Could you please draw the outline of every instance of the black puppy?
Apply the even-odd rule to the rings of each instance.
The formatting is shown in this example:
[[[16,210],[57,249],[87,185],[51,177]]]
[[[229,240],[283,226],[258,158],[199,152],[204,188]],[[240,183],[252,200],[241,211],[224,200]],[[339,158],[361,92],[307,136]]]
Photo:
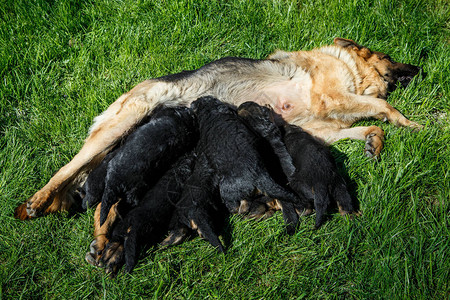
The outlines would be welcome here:
[[[121,199],[133,206],[137,205],[144,194],[180,156],[190,149],[196,144],[198,137],[198,130],[195,116],[188,107],[162,107],[153,113],[149,121],[138,128],[126,138],[124,142],[107,164],[103,195],[101,201],[100,226],[104,223],[112,205]],[[88,205],[92,206],[99,199],[90,199]]]
[[[198,154],[198,159],[192,176],[188,180],[174,218],[171,233],[163,244],[171,244],[181,240],[186,234],[186,228],[196,229],[213,245],[217,247],[219,251],[223,251],[223,247],[217,236],[217,226],[212,222],[216,219],[221,220],[220,213],[220,202],[214,199],[216,193],[230,213],[238,213],[241,201],[253,197],[256,190],[287,203],[282,210],[289,234],[293,234],[298,220],[293,204],[300,202],[295,195],[274,181],[267,170],[263,160],[257,149],[260,138],[250,131],[237,114],[235,108],[212,97],[202,97],[192,103],[191,107],[197,116],[200,138],[196,150]]]
[[[195,155],[191,152],[182,156],[145,195],[136,207],[130,210],[125,216],[114,228],[109,242],[105,248],[102,258],[100,262],[106,269],[107,273],[115,273],[125,261],[126,271],[131,272],[137,262],[137,258],[140,247],[158,242],[166,233],[168,229],[169,223],[182,192],[186,181],[192,173],[195,160]]]
[[[193,232],[197,232],[199,236],[205,239],[220,252],[224,252],[224,248],[218,237],[222,229],[229,214],[227,209],[220,200],[220,196],[216,181],[214,169],[211,168],[204,153],[199,152],[193,173],[186,182],[184,190],[173,215],[169,226],[170,230],[168,237],[160,244],[165,245],[175,245],[181,243],[187,236]],[[201,149],[201,146],[196,149]]]
[[[91,207],[98,203],[101,199],[104,191],[105,185],[105,178],[107,173],[107,169],[109,161],[116,155],[117,149],[107,154],[100,164],[90,172],[85,182],[81,188],[78,192],[82,199],[82,208],[86,210],[89,207]]]
[[[345,181],[339,173],[337,167],[335,160],[329,148],[299,127],[285,123],[284,128],[284,140],[288,150],[292,157],[296,170],[291,177],[290,184],[291,188],[304,198],[310,203],[314,203],[314,207],[316,211],[316,220],[315,227],[318,228],[324,223],[326,211],[332,200],[336,201],[341,214],[357,213],[350,195],[347,188]]]
[[[337,201],[341,214],[355,212],[351,197],[348,191],[344,180],[338,172],[335,160],[330,151],[325,145],[301,129],[300,127],[288,124],[280,118],[270,109],[259,105],[253,102],[245,102],[239,107],[238,112],[255,131],[265,138],[268,136],[278,134],[272,132],[279,130],[274,122],[281,124],[281,131],[287,151],[292,158],[292,162],[296,170],[292,172],[289,159],[286,159],[286,153],[284,148],[280,146],[279,142],[268,139],[275,152],[279,153],[280,161],[289,179],[289,186],[302,198],[310,205],[304,211],[304,201],[296,208],[299,214],[306,214],[311,212],[314,207],[316,211],[316,228],[320,227],[324,220],[326,211],[332,199]]]

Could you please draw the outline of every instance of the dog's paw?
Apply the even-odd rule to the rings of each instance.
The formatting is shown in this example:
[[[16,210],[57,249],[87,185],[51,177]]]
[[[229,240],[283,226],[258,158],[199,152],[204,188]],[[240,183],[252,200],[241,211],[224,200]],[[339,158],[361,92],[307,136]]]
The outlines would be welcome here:
[[[366,140],[364,151],[365,155],[369,157],[378,158],[379,155],[383,147],[384,139],[384,133],[382,129],[377,126],[370,126],[366,132],[365,134]]]
[[[22,220],[26,220],[31,219],[27,212],[27,203],[23,203],[16,208],[14,212],[14,217],[17,219]]]
[[[424,127],[424,126],[415,122],[410,122],[410,123],[408,127],[412,129],[414,130],[412,131],[419,131],[423,129]]]
[[[124,262],[124,247],[122,243],[117,241],[108,243],[104,251],[99,263],[100,266],[105,268],[106,273],[113,275],[117,273],[119,269],[123,266]]]
[[[28,199],[26,203],[26,214],[31,218],[37,217],[41,215],[42,215],[46,208],[50,206],[51,205],[53,201],[52,194],[48,191],[38,191],[38,192]]]

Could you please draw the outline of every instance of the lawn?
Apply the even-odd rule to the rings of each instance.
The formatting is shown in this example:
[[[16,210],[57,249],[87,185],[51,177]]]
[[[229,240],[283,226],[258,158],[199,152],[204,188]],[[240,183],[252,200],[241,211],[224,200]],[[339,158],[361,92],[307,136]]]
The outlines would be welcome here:
[[[285,299],[340,298],[373,299],[445,299],[450,297],[450,142],[450,5],[446,0],[302,1],[261,0],[199,1],[92,0],[88,1],[0,0],[0,299],[151,298]],[[120,272],[114,280],[85,262],[84,256],[92,239],[93,211],[73,214],[62,213],[20,222],[12,217],[14,208],[46,183],[55,172],[72,158],[81,147],[93,118],[122,94],[144,79],[197,68],[208,62],[226,56],[263,58],[276,49],[292,50],[309,49],[332,43],[335,36],[350,38],[373,49],[387,53],[395,60],[422,66],[428,76],[415,79],[406,89],[399,88],[387,100],[409,118],[425,126],[419,133],[376,120],[366,120],[357,124],[376,124],[386,132],[386,143],[378,162],[363,155],[364,141],[342,140],[330,146],[360,205],[362,216],[351,221],[333,213],[323,227],[314,231],[314,215],[302,219],[298,232],[293,237],[285,234],[281,214],[258,222],[232,217],[225,231],[229,239],[226,254],[219,254],[206,242],[197,237],[170,249],[153,248],[143,254],[136,269],[130,274]]]

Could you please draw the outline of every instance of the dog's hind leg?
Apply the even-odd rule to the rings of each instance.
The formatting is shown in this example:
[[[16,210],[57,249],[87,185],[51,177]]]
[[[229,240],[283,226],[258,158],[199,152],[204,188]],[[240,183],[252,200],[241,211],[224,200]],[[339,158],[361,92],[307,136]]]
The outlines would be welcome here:
[[[169,83],[161,82],[153,80],[148,80],[140,84],[111,104],[107,110],[96,118],[84,145],[71,161],[60,169],[41,190],[36,193],[23,204],[16,209],[15,216],[21,219],[25,219],[57,211],[63,208],[67,210],[70,205],[65,194],[72,183],[83,170],[90,170],[110,151],[116,143],[134,128],[158,103],[166,102],[179,97],[180,90],[176,89]]]

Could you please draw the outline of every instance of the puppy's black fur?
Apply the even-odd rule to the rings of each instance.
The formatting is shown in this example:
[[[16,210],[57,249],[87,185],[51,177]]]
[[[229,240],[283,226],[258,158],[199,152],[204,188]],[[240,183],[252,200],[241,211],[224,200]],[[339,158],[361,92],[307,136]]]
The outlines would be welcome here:
[[[215,172],[210,166],[205,154],[200,152],[192,175],[186,182],[185,187],[170,224],[170,230],[169,235],[162,243],[162,245],[171,245],[180,243],[191,232],[196,231],[202,237],[209,241],[212,246],[216,247],[219,252],[224,252],[224,248],[218,237],[229,214],[227,209],[220,200],[220,196],[216,181]],[[201,145],[198,149],[202,149]]]
[[[315,227],[317,228],[321,226],[325,220],[325,215],[332,199],[337,202],[341,214],[354,213],[356,212],[352,199],[349,193],[345,182],[341,175],[339,174],[335,160],[329,148],[299,127],[294,125],[284,124],[284,140],[288,150],[292,157],[296,170],[291,177],[290,182],[290,187],[310,203],[313,203],[316,211],[316,220]]]
[[[199,193],[196,197],[187,196],[193,201],[198,212],[190,215],[182,222],[186,225],[193,215],[209,215],[205,212],[200,212],[202,204],[202,194],[207,199],[211,199],[217,189],[221,199],[230,213],[238,213],[241,200],[251,198],[257,190],[272,197],[288,203],[283,211],[283,215],[287,226],[288,233],[293,234],[298,221],[298,217],[292,204],[299,202],[298,198],[291,192],[274,181],[268,171],[260,154],[257,149],[260,138],[250,131],[237,114],[235,108],[212,97],[202,97],[192,103],[191,107],[197,116],[199,127],[200,139],[197,148],[199,160],[196,164],[192,180],[188,180],[187,187],[191,185],[197,187],[188,192],[193,195]],[[207,239],[221,250],[221,246],[217,245],[217,236],[210,239],[206,237],[207,231],[199,226],[203,225],[211,227],[207,224],[200,224],[202,218],[195,218],[194,222]],[[218,207],[215,202],[207,200],[208,207],[217,212]],[[183,215],[182,211],[178,209],[179,214]]]
[[[279,156],[282,167],[289,179],[289,185],[304,201],[299,204],[296,208],[299,214],[307,213],[314,207],[316,211],[316,228],[320,227],[324,221],[326,211],[329,206],[332,198],[337,202],[342,213],[355,212],[351,197],[348,191],[344,180],[337,170],[336,162],[329,149],[323,144],[297,126],[287,124],[269,108],[261,106],[253,102],[246,102],[239,107],[238,112],[256,132],[268,140],[274,150]],[[277,136],[282,134],[286,148],[282,147],[277,139],[270,138],[270,136]],[[274,122],[276,122],[282,127],[280,132]],[[286,158],[286,149],[291,159]],[[296,168],[293,173],[291,164]],[[302,211],[305,207],[306,202],[306,211]]]
[[[198,138],[198,130],[195,116],[188,107],[163,107],[156,111],[147,123],[139,127],[129,135],[124,143],[107,165],[104,190],[101,201],[100,226],[104,223],[112,205],[122,198],[133,206],[137,205],[143,195],[179,157],[194,146]]]
[[[82,207],[85,211],[88,207],[92,207],[100,202],[104,191],[105,185],[105,178],[107,173],[107,169],[109,161],[116,155],[117,149],[105,155],[106,156],[98,166],[90,172],[85,182],[81,188],[79,192],[82,199]]]
[[[131,272],[137,262],[137,258],[140,248],[145,245],[149,245],[158,242],[167,233],[169,222],[182,193],[186,181],[192,173],[195,160],[195,155],[191,152],[182,156],[145,195],[136,207],[130,210],[122,220],[115,226],[111,235],[110,241],[106,247],[101,261],[108,272],[113,273],[125,262],[127,272]]]

